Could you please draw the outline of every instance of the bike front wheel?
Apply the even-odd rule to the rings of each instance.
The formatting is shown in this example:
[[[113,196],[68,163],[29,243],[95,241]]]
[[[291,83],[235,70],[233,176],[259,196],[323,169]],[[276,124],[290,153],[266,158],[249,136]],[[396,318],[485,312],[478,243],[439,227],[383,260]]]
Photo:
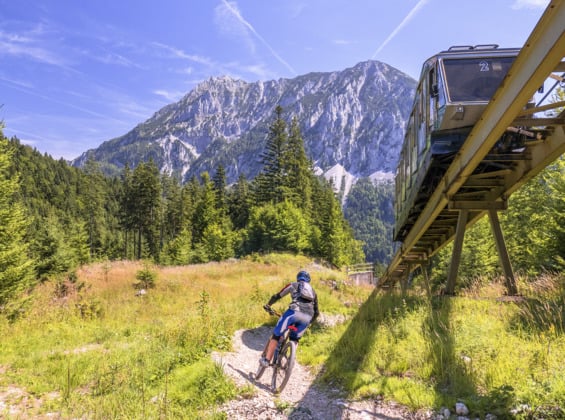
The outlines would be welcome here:
[[[278,393],[282,392],[290,377],[294,366],[296,354],[296,342],[292,341],[288,341],[281,350],[274,366],[272,381],[272,386],[273,392]]]
[[[259,380],[262,376],[266,369],[267,368],[260,363],[258,363],[258,367],[256,372],[253,377],[253,378],[255,381]]]

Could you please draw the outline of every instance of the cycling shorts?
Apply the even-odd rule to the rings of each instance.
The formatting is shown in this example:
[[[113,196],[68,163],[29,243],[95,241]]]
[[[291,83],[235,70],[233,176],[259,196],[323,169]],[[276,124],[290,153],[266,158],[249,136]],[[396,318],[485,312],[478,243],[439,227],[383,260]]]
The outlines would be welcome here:
[[[278,337],[282,336],[284,332],[288,327],[289,325],[293,324],[297,327],[297,331],[290,331],[290,338],[295,341],[297,341],[301,338],[311,321],[312,317],[311,315],[289,309],[281,316],[274,329],[273,335]]]

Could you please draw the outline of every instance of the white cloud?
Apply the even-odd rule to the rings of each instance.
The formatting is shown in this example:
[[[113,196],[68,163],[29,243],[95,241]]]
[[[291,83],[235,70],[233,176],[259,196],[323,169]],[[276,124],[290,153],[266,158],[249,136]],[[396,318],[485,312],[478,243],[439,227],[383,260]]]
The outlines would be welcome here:
[[[173,58],[183,59],[208,66],[213,67],[216,65],[212,60],[207,57],[196,55],[189,54],[180,49],[164,44],[157,42],[153,42],[152,45],[164,50],[170,53]]]
[[[32,83],[28,81],[20,80],[8,77],[3,76],[5,75],[0,74],[0,81],[23,88],[29,89],[33,89],[34,87],[33,83]]]
[[[39,44],[39,40],[32,36],[35,31],[22,34],[16,33],[8,33],[0,30],[0,55],[9,56],[25,57],[42,63],[58,66],[65,66],[68,64],[66,60]]]
[[[85,53],[88,57],[105,64],[122,66],[123,67],[128,67],[141,69],[143,67],[124,56],[118,53],[110,51],[106,51],[106,52],[102,54],[98,54],[87,52]]]
[[[167,101],[172,102],[176,102],[181,98],[184,96],[185,92],[175,91],[169,91],[161,89],[157,89],[159,90],[154,90],[153,93],[166,99]]]
[[[533,9],[546,8],[549,2],[548,0],[516,0],[512,6],[510,7],[513,9]]]

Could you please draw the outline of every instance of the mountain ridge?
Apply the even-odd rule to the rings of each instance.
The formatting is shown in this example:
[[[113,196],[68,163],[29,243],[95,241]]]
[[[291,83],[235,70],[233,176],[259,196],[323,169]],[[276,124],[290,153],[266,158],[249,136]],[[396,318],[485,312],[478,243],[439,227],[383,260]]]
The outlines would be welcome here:
[[[200,83],[177,102],[165,106],[124,135],[104,142],[97,148],[86,151],[71,163],[75,166],[82,166],[89,158],[99,162],[106,173],[115,175],[127,164],[133,168],[140,162],[153,159],[162,173],[173,174],[185,181],[205,171],[212,173],[219,164],[223,165],[229,182],[233,182],[242,174],[251,180],[261,169],[260,155],[265,143],[275,107],[279,104],[283,109],[283,118],[289,122],[294,117],[298,118],[306,152],[318,172],[325,174],[337,165],[355,179],[361,177],[390,178],[395,168],[412,102],[416,81],[400,71],[382,62],[372,60],[362,62],[342,71],[330,72],[313,72],[290,79],[249,82],[227,76],[212,77]]]

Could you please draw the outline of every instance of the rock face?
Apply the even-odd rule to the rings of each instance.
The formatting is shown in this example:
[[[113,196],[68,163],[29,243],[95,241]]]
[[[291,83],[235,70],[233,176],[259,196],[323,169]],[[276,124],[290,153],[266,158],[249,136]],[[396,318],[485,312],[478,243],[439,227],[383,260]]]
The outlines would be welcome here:
[[[290,123],[293,116],[298,118],[307,153],[320,173],[335,172],[338,167],[348,183],[361,176],[390,177],[396,166],[416,84],[410,77],[392,67],[377,61],[366,61],[340,72],[312,73],[290,79],[251,83],[226,77],[212,78],[200,84],[178,102],[167,106],[123,136],[104,142],[98,149],[89,150],[71,163],[80,167],[90,158],[100,163],[104,171],[109,174],[118,172],[127,164],[134,168],[139,162],[153,159],[163,173],[180,175],[184,181],[204,171],[214,174],[218,164],[223,165],[229,182],[234,182],[241,173],[251,180],[261,169],[260,158],[277,105],[283,106],[283,118]]]

